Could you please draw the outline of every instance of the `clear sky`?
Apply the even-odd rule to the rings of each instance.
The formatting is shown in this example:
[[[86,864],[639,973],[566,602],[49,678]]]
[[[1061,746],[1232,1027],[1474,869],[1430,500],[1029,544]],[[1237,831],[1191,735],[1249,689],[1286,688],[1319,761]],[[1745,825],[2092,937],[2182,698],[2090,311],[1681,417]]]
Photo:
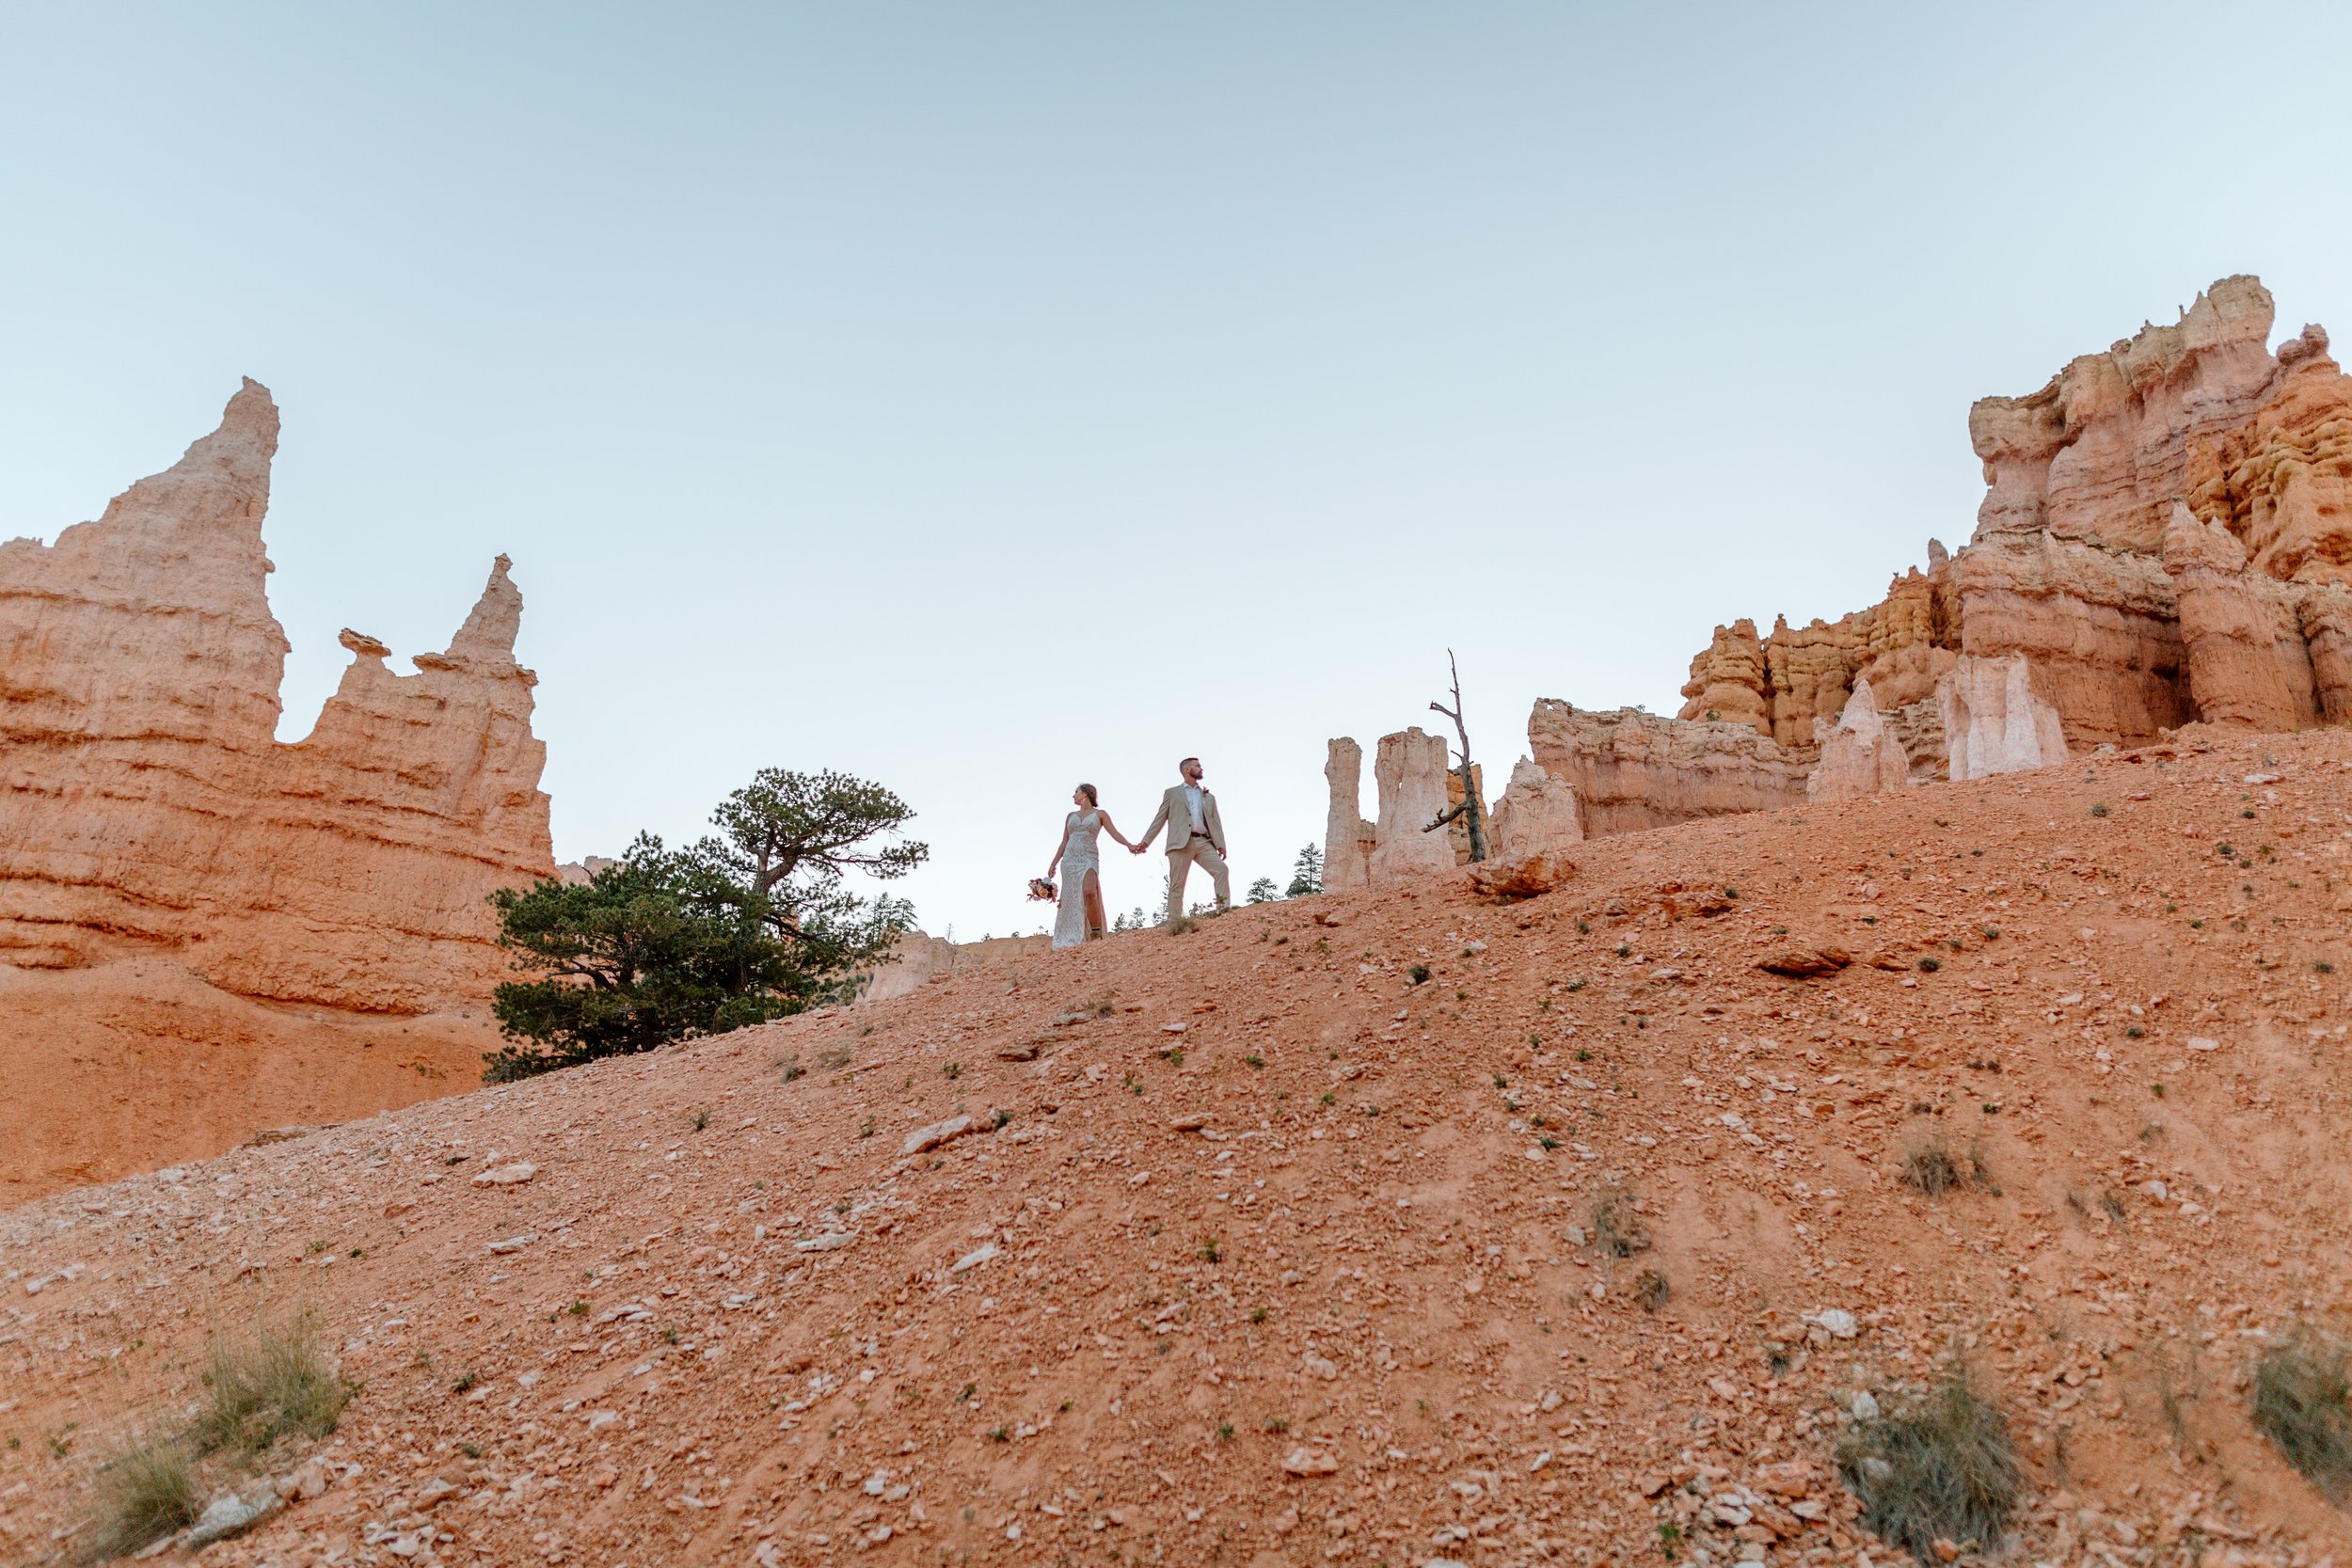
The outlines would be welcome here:
[[[0,532],[50,538],[209,429],[243,373],[270,385],[286,415],[269,534],[274,605],[292,640],[281,735],[305,735],[344,662],[344,625],[412,652],[444,646],[500,550],[515,557],[561,858],[616,850],[641,827],[691,838],[715,800],[763,765],[853,769],[908,796],[935,863],[904,885],[928,927],[967,937],[1040,926],[1021,884],[1042,870],[1077,779],[1137,828],[1184,752],[1205,757],[1245,885],[1322,832],[1324,740],[1433,721],[1449,643],[1460,656],[1475,743],[1500,780],[1537,696],[1666,710],[1717,621],[1838,615],[1971,528],[1981,483],[1963,424],[1972,398],[2025,391],[2232,272],[2258,272],[2280,297],[2281,331],[2316,318],[2352,333],[2352,8],[2177,6],[967,5],[49,5],[0,0]],[[1114,908],[1152,897],[1161,866],[1117,857],[1106,872]]]

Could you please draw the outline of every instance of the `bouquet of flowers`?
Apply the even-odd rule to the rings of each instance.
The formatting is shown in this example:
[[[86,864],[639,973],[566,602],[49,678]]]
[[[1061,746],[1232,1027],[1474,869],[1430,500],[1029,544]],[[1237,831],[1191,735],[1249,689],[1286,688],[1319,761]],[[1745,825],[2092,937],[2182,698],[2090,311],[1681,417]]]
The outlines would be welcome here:
[[[1033,901],[1056,901],[1058,895],[1057,884],[1051,879],[1044,878],[1031,879],[1028,883],[1028,898]]]

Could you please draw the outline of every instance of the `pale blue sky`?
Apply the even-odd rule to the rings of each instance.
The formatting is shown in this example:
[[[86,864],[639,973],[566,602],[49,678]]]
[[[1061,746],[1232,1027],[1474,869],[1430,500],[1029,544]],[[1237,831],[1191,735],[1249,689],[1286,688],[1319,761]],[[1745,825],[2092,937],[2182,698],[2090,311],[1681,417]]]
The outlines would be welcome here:
[[[270,536],[274,605],[292,640],[283,734],[305,734],[342,664],[345,624],[410,652],[445,645],[498,550],[515,556],[561,856],[614,850],[641,826],[691,838],[712,802],[763,764],[853,768],[908,795],[937,860],[906,886],[931,930],[1036,928],[1020,884],[1044,867],[1072,782],[1086,777],[1136,827],[1184,752],[1208,760],[1245,884],[1321,834],[1323,740],[1420,722],[1456,648],[1483,756],[1507,770],[1535,696],[1665,710],[1717,621],[1840,614],[1971,526],[1981,485],[1963,426],[1973,397],[2024,391],[2233,271],[2259,272],[2280,297],[2281,329],[2352,319],[2346,8],[1545,6],[60,6],[3,3],[0,22],[0,533],[51,537],[209,428],[242,373],[268,383],[286,413]],[[1116,859],[1112,904],[1147,900],[1160,866]]]

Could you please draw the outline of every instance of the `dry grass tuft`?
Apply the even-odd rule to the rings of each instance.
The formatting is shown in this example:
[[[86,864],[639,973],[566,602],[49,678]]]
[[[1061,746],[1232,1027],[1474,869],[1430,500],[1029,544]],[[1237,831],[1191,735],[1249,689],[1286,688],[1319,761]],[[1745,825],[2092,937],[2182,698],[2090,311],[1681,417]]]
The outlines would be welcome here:
[[[191,1453],[180,1438],[152,1436],[136,1439],[117,1450],[103,1463],[96,1477],[92,1505],[95,1554],[102,1559],[132,1554],[195,1522],[203,1506]]]
[[[1671,1289],[1669,1281],[1658,1269],[1644,1269],[1636,1280],[1633,1291],[1634,1299],[1645,1312],[1655,1313],[1664,1307],[1670,1298]]]
[[[2016,1505],[2020,1478],[2007,1419],[1998,1405],[1977,1391],[1964,1364],[1957,1363],[1912,1405],[1856,1425],[1837,1448],[1841,1476],[1862,1505],[1862,1522],[1883,1539],[1907,1548],[1923,1563],[1938,1562],[1937,1540],[1988,1554],[1998,1547]]]
[[[1603,1188],[1594,1198],[1591,1214],[1595,1243],[1606,1256],[1623,1259],[1649,1250],[1652,1239],[1635,1216],[1636,1202],[1626,1189],[1614,1185]]]
[[[2343,1342],[2300,1324],[2287,1338],[2266,1348],[2253,1370],[2251,1416],[2255,1425],[2307,1479],[2333,1499],[2352,1494],[2352,1355]]]
[[[194,1440],[202,1453],[229,1450],[249,1456],[261,1454],[285,1436],[320,1437],[332,1430],[357,1387],[333,1369],[324,1352],[314,1319],[302,1314],[281,1323],[262,1317],[242,1337],[214,1337],[202,1379],[210,1394],[192,1429]]]
[[[1980,1151],[1973,1147],[1965,1155],[1956,1153],[1948,1141],[1937,1133],[1915,1141],[1904,1153],[1900,1173],[1901,1180],[1933,1200],[1948,1192],[1971,1184],[1981,1185],[1988,1180],[1987,1169]]]

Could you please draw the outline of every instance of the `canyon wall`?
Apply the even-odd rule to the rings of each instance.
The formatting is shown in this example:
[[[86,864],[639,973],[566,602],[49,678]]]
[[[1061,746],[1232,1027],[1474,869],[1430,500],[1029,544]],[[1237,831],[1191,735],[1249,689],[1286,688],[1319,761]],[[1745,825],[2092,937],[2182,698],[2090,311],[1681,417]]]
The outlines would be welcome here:
[[[553,873],[541,743],[531,733],[534,675],[513,657],[522,602],[502,556],[446,652],[416,656],[413,675],[391,673],[383,642],[345,630],[352,661],[308,737],[291,745],[275,738],[287,640],[268,607],[262,526],[280,421],[266,388],[246,380],[219,424],[176,464],[118,496],[98,520],[64,529],[53,546],[20,538],[0,548],[0,962],[60,969],[167,955],[205,983],[239,996],[411,1015],[484,999],[507,972],[486,895]]]
[[[2256,277],[2218,280],[2169,326],[2153,326],[2068,364],[2037,392],[1978,401],[1967,426],[1987,486],[1971,540],[1955,552],[1929,539],[1925,562],[1893,578],[1882,601],[1831,621],[1721,624],[1692,662],[1677,717],[1583,710],[1553,698],[1537,701],[1527,724],[1532,762],[1563,787],[1555,800],[1519,772],[1495,810],[1499,853],[1539,816],[1549,841],[1631,832],[1698,818],[2040,768],[2097,748],[2139,745],[2192,722],[2230,731],[2278,732],[2352,722],[2352,382],[2329,356],[2328,334],[2311,325],[2272,351],[2273,299]],[[1376,830],[1359,835],[1354,779],[1334,744],[1328,855],[1344,879],[1383,880],[1382,855],[1437,869],[1431,848],[1404,843],[1386,804]]]
[[[1545,698],[1535,704],[1527,725],[1533,760],[1568,784],[1578,802],[1583,832],[1591,838],[1708,816],[1803,803],[1806,770],[1772,737],[1739,721],[1670,720],[1630,708],[1605,712],[1578,709],[1566,702]]]
[[[1952,775],[1949,742],[1925,747],[1931,709],[1949,720],[1952,671],[1963,657],[1984,664],[1959,679],[1978,759],[2051,755],[2037,715],[2019,710],[2011,741],[1991,744],[1987,712],[2010,727],[2010,659],[2026,661],[2025,692],[2054,710],[2067,752],[2141,743],[2193,721],[2234,730],[2284,731],[2352,719],[2346,633],[2352,626],[2352,383],[2328,356],[2327,333],[2313,325],[2270,351],[2273,300],[2255,277],[2219,280],[2169,326],[2149,326],[2103,352],[2077,357],[2033,394],[1981,399],[1969,412],[1969,436],[1988,484],[1971,542],[1949,557],[1931,540],[1927,569],[1896,578],[1883,603],[1830,622],[1757,636],[1751,621],[1722,626],[1692,664],[1681,718],[1743,724],[1798,752],[1815,746],[1856,683],[1867,680],[1911,756],[1914,779]]]

